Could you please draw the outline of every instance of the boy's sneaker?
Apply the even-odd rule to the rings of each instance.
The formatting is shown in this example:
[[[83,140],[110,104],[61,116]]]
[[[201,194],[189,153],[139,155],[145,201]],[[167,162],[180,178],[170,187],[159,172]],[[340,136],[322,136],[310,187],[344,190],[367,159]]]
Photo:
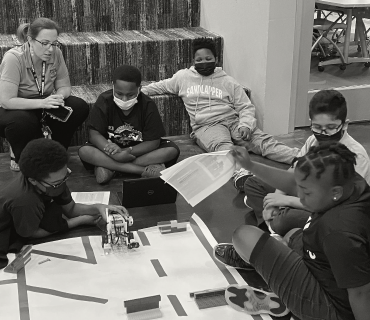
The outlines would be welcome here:
[[[160,177],[161,174],[159,173],[162,171],[166,168],[164,164],[154,164],[146,166],[142,174],[140,175],[143,177]]]
[[[216,245],[213,249],[213,256],[220,262],[225,265],[233,267],[237,269],[250,270],[254,270],[254,269],[250,264],[243,260],[235,250],[233,244],[229,243],[223,243]]]
[[[238,311],[243,311],[251,315],[255,315],[263,313],[267,313],[274,316],[279,317],[285,316],[290,312],[282,302],[276,294],[253,288],[247,285],[231,285],[226,288],[225,293],[225,299],[229,306],[233,308]]]
[[[106,168],[98,166],[96,166],[94,171],[96,179],[96,180],[99,184],[103,184],[108,182],[114,177],[115,171],[110,170]]]
[[[244,192],[244,185],[246,181],[249,177],[253,176],[253,174],[249,171],[243,168],[242,168],[238,170],[235,170],[232,176],[233,180],[234,186],[239,192]]]

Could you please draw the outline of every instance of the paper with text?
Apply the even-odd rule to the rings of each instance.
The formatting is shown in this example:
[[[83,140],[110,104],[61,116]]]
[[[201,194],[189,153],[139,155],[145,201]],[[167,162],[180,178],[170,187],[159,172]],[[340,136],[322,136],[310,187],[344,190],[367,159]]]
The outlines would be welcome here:
[[[188,158],[161,172],[161,177],[165,182],[169,184],[181,194],[190,205],[194,206],[214,192],[226,183],[231,178],[235,168],[235,160],[228,150],[215,152],[199,154]]]

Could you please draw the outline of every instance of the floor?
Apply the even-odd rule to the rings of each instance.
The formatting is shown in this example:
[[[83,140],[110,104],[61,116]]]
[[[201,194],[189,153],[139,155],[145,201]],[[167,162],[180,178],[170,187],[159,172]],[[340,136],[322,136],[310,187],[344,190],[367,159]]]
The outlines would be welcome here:
[[[310,75],[309,82],[309,90],[319,90],[331,88],[335,88],[353,86],[357,86],[370,85],[370,68],[366,68],[363,63],[355,63],[347,65],[346,70],[340,70],[339,65],[333,65],[325,66],[325,70],[322,72],[318,71],[318,67],[319,59],[317,56],[312,56],[311,61]],[[357,47],[354,43],[351,47],[350,56],[358,56]]]
[[[230,181],[221,188],[193,208],[179,194],[175,204],[136,208],[129,209],[129,213],[133,216],[135,229],[153,226],[159,221],[174,219],[187,219],[195,212],[205,223],[218,242],[230,242],[234,229],[247,222],[251,223],[249,212],[243,202],[244,194],[237,192]],[[69,151],[70,155],[69,166],[73,173],[68,181],[68,185],[71,191],[111,191],[110,203],[115,204],[120,204],[122,178],[115,178],[109,184],[102,186],[96,183],[93,174],[86,171],[81,164],[77,154],[77,148],[73,147]],[[370,123],[350,124],[348,131],[352,137],[364,145],[365,149],[370,153],[370,141],[368,134],[370,127]],[[180,160],[203,151],[186,136],[170,137],[175,140],[181,151]],[[276,137],[290,146],[301,147],[310,134],[309,128],[297,129],[294,133]],[[9,154],[0,154],[0,188],[6,186],[11,178],[18,174],[9,170]],[[76,236],[100,234],[100,230],[94,227],[74,229],[66,234],[58,235],[42,240],[47,241]],[[240,272],[250,285],[262,288],[267,288],[262,279],[254,272]],[[288,165],[277,163],[259,156],[253,156],[254,160],[280,168],[287,168]]]
[[[325,72],[319,72],[317,67],[320,59],[313,53],[311,60],[311,64],[309,84],[309,90],[320,90],[325,89],[361,85],[370,85],[370,68],[366,68],[363,63],[356,63],[348,65],[347,66],[346,70],[340,70],[338,65],[333,65],[325,66]],[[356,50],[358,47],[356,42],[352,41],[351,44],[349,54],[352,57],[356,57],[362,54]],[[370,19],[364,19],[366,29],[370,28]],[[333,13],[329,18],[332,22],[338,17]],[[342,37],[338,46],[341,48],[345,39]],[[354,20],[351,30],[355,30],[355,22]],[[351,34],[351,39],[354,40],[354,34]]]

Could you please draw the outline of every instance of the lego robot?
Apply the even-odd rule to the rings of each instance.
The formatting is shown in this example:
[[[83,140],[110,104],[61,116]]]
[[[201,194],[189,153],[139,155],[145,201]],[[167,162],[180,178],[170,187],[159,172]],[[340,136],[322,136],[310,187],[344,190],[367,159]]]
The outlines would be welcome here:
[[[129,231],[129,227],[133,225],[133,219],[130,215],[127,219],[117,212],[113,211],[110,212],[107,208],[106,211],[106,219],[107,223],[106,228],[106,232],[102,236],[102,246],[105,254],[111,253],[115,246],[126,245],[128,249],[139,248],[139,243],[135,241],[133,233]]]

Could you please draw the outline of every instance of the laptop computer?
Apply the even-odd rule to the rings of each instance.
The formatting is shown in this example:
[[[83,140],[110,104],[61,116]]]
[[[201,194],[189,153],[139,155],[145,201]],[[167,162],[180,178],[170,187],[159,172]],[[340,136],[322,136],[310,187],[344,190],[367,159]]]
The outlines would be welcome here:
[[[127,179],[123,180],[122,199],[122,205],[127,208],[148,206],[162,204],[175,203],[177,196],[177,191],[171,186],[167,184],[159,177],[151,177],[149,178],[141,178]]]

